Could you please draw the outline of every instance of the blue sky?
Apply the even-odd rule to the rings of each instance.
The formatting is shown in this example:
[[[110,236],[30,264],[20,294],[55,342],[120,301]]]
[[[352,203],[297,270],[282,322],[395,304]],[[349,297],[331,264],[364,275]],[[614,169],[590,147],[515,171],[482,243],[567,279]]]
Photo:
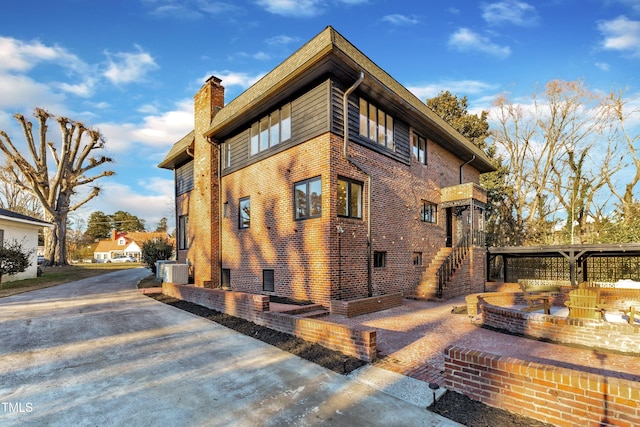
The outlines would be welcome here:
[[[330,24],[383,69],[423,99],[437,95],[440,90],[448,90],[460,96],[468,96],[472,110],[489,109],[493,98],[504,91],[515,97],[526,96],[551,79],[583,79],[590,88],[598,90],[626,89],[629,97],[640,95],[640,0],[452,0],[440,2],[419,0],[140,0],[23,0],[5,4],[0,18],[0,127],[19,141],[23,138],[12,115],[20,112],[30,117],[34,107],[43,107],[51,113],[75,119],[101,131],[106,138],[108,154],[114,158],[116,175],[100,180],[104,193],[72,217],[79,221],[97,209],[109,214],[122,209],[145,220],[148,229],[154,229],[161,216],[173,219],[173,174],[157,167],[171,146],[193,127],[192,97],[210,74],[222,78],[227,103]],[[57,125],[51,122],[50,135],[58,135]]]

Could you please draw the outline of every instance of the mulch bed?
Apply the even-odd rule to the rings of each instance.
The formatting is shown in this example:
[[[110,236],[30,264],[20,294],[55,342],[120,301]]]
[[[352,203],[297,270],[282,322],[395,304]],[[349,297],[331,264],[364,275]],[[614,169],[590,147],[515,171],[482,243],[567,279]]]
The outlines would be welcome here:
[[[161,294],[148,294],[146,295],[166,304],[179,308],[227,327],[247,336],[254,338],[341,374],[348,374],[367,363],[360,360],[303,340],[294,336],[273,330],[246,320],[232,316],[195,304]],[[534,420],[503,410],[486,405],[455,392],[447,391],[429,410],[466,426],[473,427],[499,427],[503,426],[516,427],[552,427],[552,425]],[[289,303],[292,301],[281,301]]]

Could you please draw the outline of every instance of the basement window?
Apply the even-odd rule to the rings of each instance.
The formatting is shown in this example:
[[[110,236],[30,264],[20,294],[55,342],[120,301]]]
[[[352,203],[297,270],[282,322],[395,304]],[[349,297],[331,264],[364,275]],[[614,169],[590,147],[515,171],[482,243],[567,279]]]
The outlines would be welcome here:
[[[274,292],[275,289],[274,284],[274,270],[266,269],[264,270],[263,271],[263,291],[266,292]]]
[[[386,265],[386,252],[380,251],[374,251],[373,256],[374,259],[373,266],[377,268],[385,267]]]

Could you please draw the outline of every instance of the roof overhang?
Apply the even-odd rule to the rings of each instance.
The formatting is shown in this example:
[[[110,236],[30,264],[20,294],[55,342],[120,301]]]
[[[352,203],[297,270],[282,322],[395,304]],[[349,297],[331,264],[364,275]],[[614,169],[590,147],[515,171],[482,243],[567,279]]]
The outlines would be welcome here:
[[[191,150],[194,139],[194,132],[193,130],[174,144],[164,159],[157,167],[173,170],[178,166],[192,159]]]

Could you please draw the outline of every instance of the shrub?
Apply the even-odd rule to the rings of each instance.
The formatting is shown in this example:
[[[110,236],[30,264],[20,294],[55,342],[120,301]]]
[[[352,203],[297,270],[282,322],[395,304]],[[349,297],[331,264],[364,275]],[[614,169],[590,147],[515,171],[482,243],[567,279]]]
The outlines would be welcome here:
[[[151,270],[155,275],[156,271],[156,261],[161,260],[167,260],[171,258],[174,250],[173,245],[169,243],[167,239],[162,238],[146,241],[142,246],[142,260]]]
[[[5,241],[0,248],[0,290],[2,287],[2,276],[7,275],[11,275],[23,272],[31,265],[30,257],[34,250],[28,251],[24,251],[22,244],[15,240],[12,241]]]

